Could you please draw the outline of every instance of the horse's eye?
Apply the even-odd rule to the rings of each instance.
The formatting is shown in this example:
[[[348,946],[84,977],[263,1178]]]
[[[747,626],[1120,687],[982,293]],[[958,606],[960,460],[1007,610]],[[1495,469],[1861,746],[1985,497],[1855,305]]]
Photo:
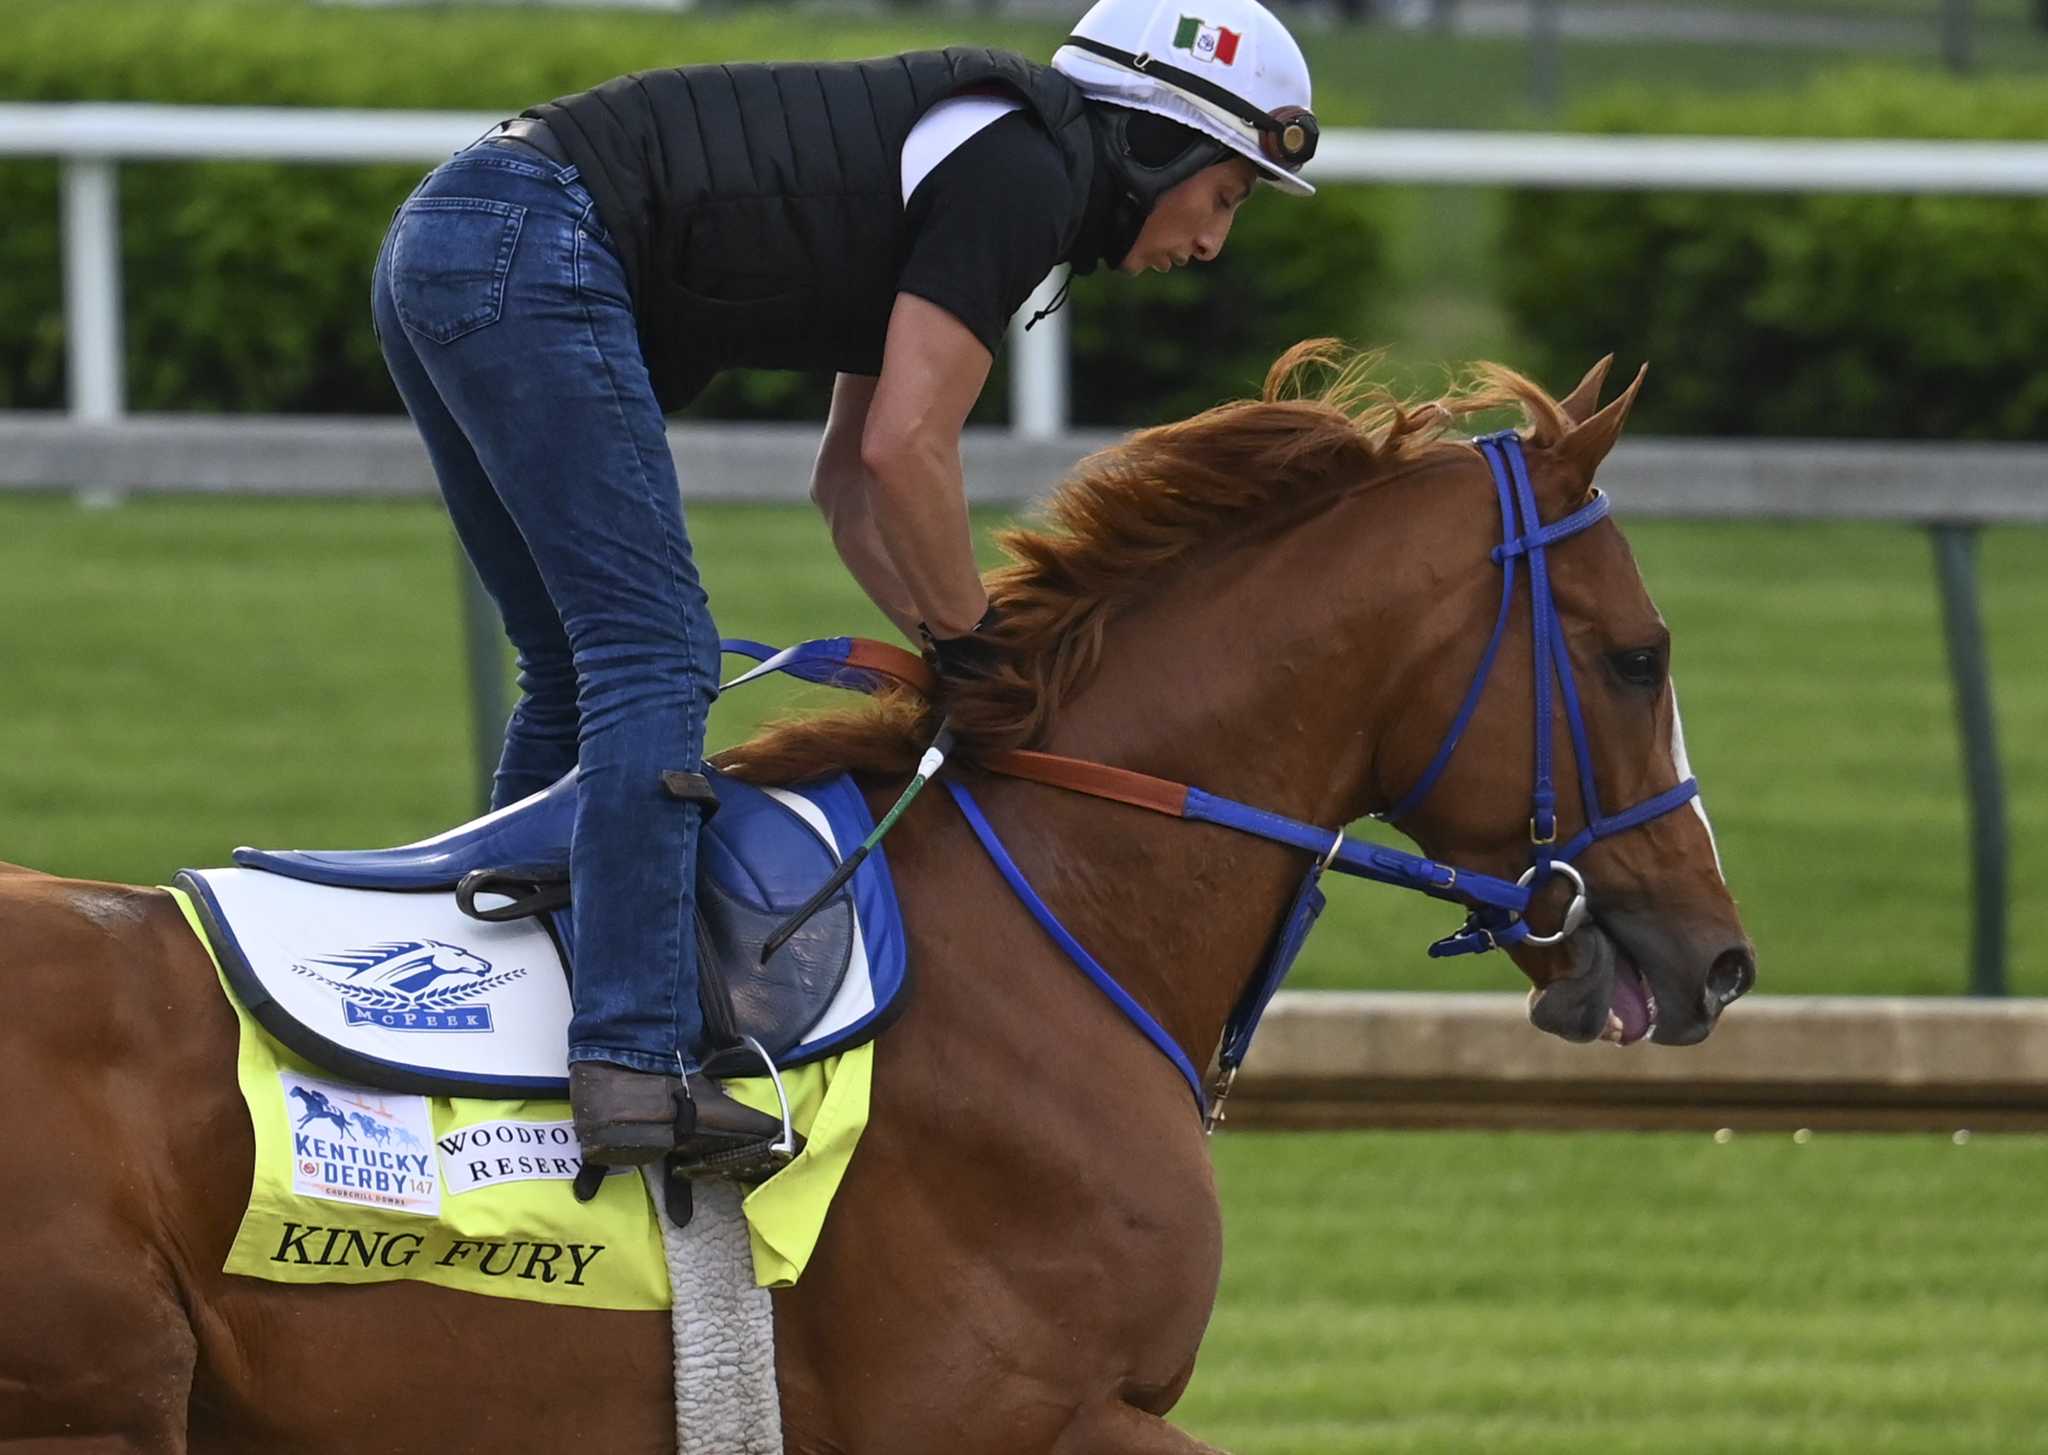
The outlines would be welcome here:
[[[1634,685],[1654,688],[1661,683],[1663,675],[1663,661],[1661,653],[1653,649],[1632,649],[1611,654],[1610,661],[1614,669],[1623,680]]]

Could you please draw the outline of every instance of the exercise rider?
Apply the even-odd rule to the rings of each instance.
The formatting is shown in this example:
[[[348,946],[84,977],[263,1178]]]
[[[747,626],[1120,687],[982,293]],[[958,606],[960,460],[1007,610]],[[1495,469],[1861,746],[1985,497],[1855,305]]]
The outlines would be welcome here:
[[[718,635],[694,564],[663,419],[728,366],[838,371],[812,489],[845,564],[876,604],[949,675],[971,669],[987,605],[971,551],[957,439],[1010,317],[1056,264],[1135,275],[1215,258],[1255,181],[1308,194],[1297,173],[1317,143],[1306,62],[1283,26],[1254,0],[1101,0],[1045,66],[1005,52],[965,47],[834,64],[704,65],[636,73],[530,109],[432,171],[396,214],[373,275],[374,320],[391,375],[426,444],[457,531],[517,650],[522,696],[508,723],[492,806],[509,804],[578,770],[572,872],[576,973],[569,1045],[571,1103],[586,1159],[607,1165],[649,1162],[671,1152],[708,1172],[760,1176],[778,1123],[731,1100],[695,1069],[704,1053],[693,931],[696,834],[710,797],[699,768],[706,713],[719,680]],[[695,1107],[677,1141],[679,1097]]]

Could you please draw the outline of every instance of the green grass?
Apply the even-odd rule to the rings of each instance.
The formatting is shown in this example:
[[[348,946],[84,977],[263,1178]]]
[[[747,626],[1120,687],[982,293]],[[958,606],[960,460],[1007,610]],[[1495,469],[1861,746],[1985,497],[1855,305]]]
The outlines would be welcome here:
[[[185,864],[221,863],[234,844],[364,846],[423,837],[468,816],[472,781],[452,542],[437,508],[422,504],[139,499],[113,512],[86,512],[54,496],[0,499],[0,658],[8,667],[0,726],[0,857],[74,875],[152,881]],[[1770,991],[1958,993],[1965,982],[1968,865],[1958,760],[1928,544],[1903,527],[1641,524],[1629,530],[1647,580],[1673,629],[1691,753],[1760,962]],[[2048,994],[2048,684],[2037,671],[2048,630],[2048,533],[2007,530],[1986,537],[1984,591],[2012,813],[2014,988]],[[774,641],[847,631],[884,634],[806,510],[699,506],[690,523],[723,630]],[[1390,890],[1343,882],[1295,975],[1300,987],[1507,988],[1513,980],[1496,958],[1426,962],[1421,949],[1456,917],[1447,908]],[[759,686],[724,702],[713,719],[713,743],[732,743],[792,694]]]
[[[2039,1191],[2048,1175],[2048,1143],[2036,1138],[1849,1137],[1739,1136],[1724,1146],[1703,1135],[1360,1134],[1220,1136],[1214,1145],[1226,1217],[1227,1252],[1219,1308],[1177,1423],[1239,1455],[1413,1455],[1423,1452],[1553,1455],[1698,1452],[1756,1455],[2038,1451],[2048,1421],[2048,1387],[2040,1378],[2048,1245],[2038,1234]]]

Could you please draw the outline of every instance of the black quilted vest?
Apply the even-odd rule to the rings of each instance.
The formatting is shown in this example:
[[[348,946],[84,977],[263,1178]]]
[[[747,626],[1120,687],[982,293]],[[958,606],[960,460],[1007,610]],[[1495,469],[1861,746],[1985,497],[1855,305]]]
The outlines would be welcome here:
[[[528,110],[547,123],[588,188],[625,264],[647,362],[663,409],[681,408],[723,367],[751,367],[879,373],[887,324],[908,247],[900,175],[900,149],[917,120],[936,102],[968,89],[1014,92],[1040,118],[1065,155],[1074,186],[1061,254],[1071,251],[1087,211],[1096,156],[1082,93],[1060,73],[1006,51],[958,47],[856,62],[703,65],[636,73]]]

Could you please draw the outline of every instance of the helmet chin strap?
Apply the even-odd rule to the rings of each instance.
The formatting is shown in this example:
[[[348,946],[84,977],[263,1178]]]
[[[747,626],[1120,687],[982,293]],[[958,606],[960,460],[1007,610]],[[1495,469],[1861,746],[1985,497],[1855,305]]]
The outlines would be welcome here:
[[[1233,155],[1227,146],[1189,130],[1193,140],[1179,155],[1157,166],[1146,165],[1135,153],[1130,142],[1130,129],[1139,112],[1107,103],[1090,103],[1088,109],[1099,141],[1098,156],[1111,173],[1117,200],[1109,222],[1102,257],[1112,267],[1119,267],[1128,256],[1148,216],[1166,192],[1210,166]]]

